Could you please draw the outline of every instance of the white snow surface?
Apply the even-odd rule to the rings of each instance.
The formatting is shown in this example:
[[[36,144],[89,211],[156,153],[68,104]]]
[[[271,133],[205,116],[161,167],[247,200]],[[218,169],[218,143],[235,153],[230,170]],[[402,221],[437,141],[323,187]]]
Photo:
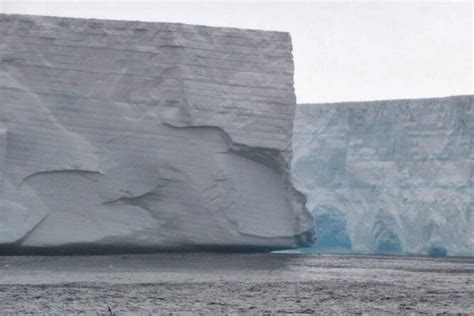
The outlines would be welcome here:
[[[0,15],[0,247],[13,252],[38,249],[111,249],[122,250],[195,248],[202,247],[244,247],[289,248],[312,244],[313,221],[305,206],[305,197],[295,189],[289,178],[292,127],[296,103],[293,85],[293,66],[290,37],[288,33],[174,24],[95,20],[14,15]]]
[[[317,250],[326,251],[443,255],[474,255],[474,186],[473,179],[474,157],[474,114],[473,95],[442,98],[298,105],[293,139],[294,151],[293,170],[294,176],[308,194],[308,207],[315,217],[318,239]]]

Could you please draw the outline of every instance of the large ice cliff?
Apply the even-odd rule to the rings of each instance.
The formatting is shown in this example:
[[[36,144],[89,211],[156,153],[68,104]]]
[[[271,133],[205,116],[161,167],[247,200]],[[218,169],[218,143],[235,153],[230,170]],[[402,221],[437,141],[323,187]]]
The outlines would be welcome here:
[[[321,251],[346,251],[378,253],[445,255],[474,255],[474,113],[473,96],[456,96],[444,98],[322,104],[302,104],[298,106],[295,123],[293,172],[308,192],[308,207],[314,214],[318,236],[317,249]]]
[[[292,128],[296,104],[293,83],[293,68],[291,40],[288,33],[186,25],[180,24],[113,21],[13,15],[0,15],[0,252],[7,253],[42,251],[143,251],[167,249],[234,249],[249,248],[275,249],[310,245],[313,240],[313,219],[305,207],[305,198],[293,185],[289,177]]]

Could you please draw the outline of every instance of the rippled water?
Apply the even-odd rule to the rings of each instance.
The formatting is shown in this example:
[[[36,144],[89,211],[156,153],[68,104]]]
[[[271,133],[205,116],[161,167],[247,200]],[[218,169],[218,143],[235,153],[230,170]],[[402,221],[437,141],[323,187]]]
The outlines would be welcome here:
[[[294,254],[196,254],[172,254],[56,257],[0,257],[0,313],[108,313],[109,308],[114,313],[167,313],[171,312],[236,313],[242,312],[259,313],[325,313],[329,312],[374,313],[426,312],[431,313],[474,313],[474,258],[445,258]]]

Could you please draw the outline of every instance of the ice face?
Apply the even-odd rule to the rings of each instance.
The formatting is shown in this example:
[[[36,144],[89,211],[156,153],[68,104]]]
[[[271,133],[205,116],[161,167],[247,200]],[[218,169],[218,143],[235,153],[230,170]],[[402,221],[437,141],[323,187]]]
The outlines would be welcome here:
[[[289,33],[219,28],[167,23],[153,23],[7,15],[0,15],[1,50],[0,55],[0,220],[0,246],[12,252],[39,249],[118,251],[218,248],[278,249],[311,244],[313,240],[313,219],[305,207],[305,197],[295,188],[289,176],[292,128],[296,104],[293,86],[293,65]]]
[[[374,253],[444,255],[474,255],[474,184],[473,179],[474,157],[474,115],[473,96],[456,96],[447,98],[318,104],[303,104],[298,106],[294,131],[294,148],[293,175],[308,194],[308,208],[313,212],[319,237],[316,249],[337,250]]]

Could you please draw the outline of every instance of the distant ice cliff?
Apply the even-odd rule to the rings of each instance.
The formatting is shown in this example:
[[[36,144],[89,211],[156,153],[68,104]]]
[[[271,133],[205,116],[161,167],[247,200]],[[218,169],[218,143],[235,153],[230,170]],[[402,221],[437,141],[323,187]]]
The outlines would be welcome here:
[[[455,96],[445,98],[321,104],[302,104],[298,106],[293,140],[294,148],[293,173],[308,193],[308,207],[314,214],[318,238],[316,249],[320,251],[339,251],[402,254],[455,255],[474,255],[474,113],[473,96]]]

